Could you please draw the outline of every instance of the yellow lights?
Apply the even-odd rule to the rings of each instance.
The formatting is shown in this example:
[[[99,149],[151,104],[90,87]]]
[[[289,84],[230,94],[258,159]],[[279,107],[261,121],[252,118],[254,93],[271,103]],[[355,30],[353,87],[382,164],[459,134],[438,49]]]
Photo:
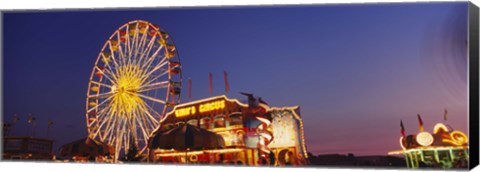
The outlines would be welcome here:
[[[405,153],[409,153],[419,151],[431,151],[435,150],[439,151],[446,150],[458,150],[467,149],[470,147],[466,146],[434,146],[431,146],[427,147],[421,147],[412,149],[404,150],[391,151],[386,154],[391,155],[396,155]]]
[[[203,151],[193,151],[189,152],[177,152],[165,153],[161,153],[155,155],[161,157],[175,156],[179,156],[194,155],[203,154]]]
[[[430,133],[426,132],[419,132],[421,133],[417,134],[416,139],[417,143],[418,143],[423,146],[430,146],[433,142],[434,141],[433,137]]]
[[[212,150],[208,150],[204,151],[207,153],[223,153],[238,152],[243,151],[243,149],[235,148],[231,148],[229,149],[222,149]]]
[[[115,114],[124,115],[131,114],[139,110],[145,106],[144,102],[141,97],[137,93],[137,92],[143,84],[142,79],[143,71],[139,66],[135,65],[128,65],[121,67],[117,70],[115,75],[117,79],[115,84],[111,88],[111,92],[113,96],[111,103],[111,113]]]
[[[218,110],[224,109],[226,105],[226,104],[225,100],[218,100],[210,102],[201,104],[198,107],[198,112],[203,113]],[[192,106],[190,106],[177,109],[174,111],[177,118],[180,117],[184,117],[196,114],[197,110],[196,104]]]
[[[404,136],[400,137],[400,145],[403,150],[406,150],[405,146],[403,145],[403,141],[404,137],[402,137]]]
[[[437,123],[434,127],[433,133],[436,134],[441,131],[444,130],[442,131],[447,132],[449,131],[447,127],[443,124],[441,123]]]
[[[214,101],[209,103],[201,104],[199,107],[199,112],[201,113],[217,110],[224,109],[225,107],[225,100],[217,100],[219,101]]]
[[[397,155],[405,153],[404,152],[404,150],[401,150],[397,151],[391,151],[386,154],[388,155]]]
[[[181,152],[171,151],[171,152],[164,150],[159,149],[155,151],[156,156],[162,157],[175,156],[179,156],[194,155],[198,155],[208,153],[218,153],[220,154],[225,153],[240,152],[244,150],[245,149],[235,148],[229,148],[225,149],[215,149],[211,150],[195,151]]]
[[[190,106],[192,107],[181,108],[177,110],[175,110],[175,116],[178,117],[183,117],[188,116],[192,114],[195,114],[196,113],[196,109],[195,106]]]
[[[454,131],[450,133],[450,139],[442,139],[442,142],[449,143],[453,144],[454,145],[460,146],[468,143],[468,137],[463,133],[459,131]]]

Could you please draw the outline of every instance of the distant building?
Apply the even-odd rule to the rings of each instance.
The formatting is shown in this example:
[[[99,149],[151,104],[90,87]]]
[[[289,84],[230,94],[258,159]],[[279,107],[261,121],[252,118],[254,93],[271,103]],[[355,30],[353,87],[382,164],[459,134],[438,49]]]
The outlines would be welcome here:
[[[28,160],[28,159],[35,160],[53,160],[54,156],[53,150],[53,140],[45,139],[41,138],[25,137],[19,137],[7,136],[3,138],[3,160],[13,160],[17,159]]]

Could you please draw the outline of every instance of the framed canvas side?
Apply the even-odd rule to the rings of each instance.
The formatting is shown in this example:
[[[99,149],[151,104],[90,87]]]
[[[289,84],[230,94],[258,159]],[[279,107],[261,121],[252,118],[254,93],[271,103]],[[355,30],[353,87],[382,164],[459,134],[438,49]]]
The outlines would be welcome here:
[[[470,2],[469,7],[469,25],[468,29],[469,37],[469,97],[469,112],[470,144],[470,163],[469,168],[472,169],[479,165],[479,8],[474,4]]]

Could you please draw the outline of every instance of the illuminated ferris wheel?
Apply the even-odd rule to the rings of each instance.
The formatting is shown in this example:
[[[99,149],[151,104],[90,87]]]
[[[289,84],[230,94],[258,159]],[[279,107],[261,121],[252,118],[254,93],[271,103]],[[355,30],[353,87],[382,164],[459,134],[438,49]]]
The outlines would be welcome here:
[[[146,21],[136,20],[127,23],[116,30],[105,43],[99,53],[91,74],[88,86],[86,102],[86,116],[88,132],[90,137],[107,143],[115,148],[115,159],[118,159],[120,154],[125,154],[131,146],[135,146],[140,154],[146,151],[148,139],[152,131],[158,127],[165,113],[179,103],[181,86],[181,66],[176,48],[170,36],[156,25]]]

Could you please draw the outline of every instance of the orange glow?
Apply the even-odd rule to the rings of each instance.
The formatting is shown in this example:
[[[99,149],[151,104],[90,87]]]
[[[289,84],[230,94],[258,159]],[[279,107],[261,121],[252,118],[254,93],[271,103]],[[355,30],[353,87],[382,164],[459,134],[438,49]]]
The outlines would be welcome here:
[[[463,133],[459,131],[454,131],[450,133],[450,139],[442,139],[442,142],[449,143],[453,144],[454,145],[460,146],[465,144],[468,143],[468,137]]]
[[[443,124],[441,123],[437,123],[434,127],[433,133],[436,134],[441,130],[439,129],[441,129],[446,132],[447,132],[449,131],[447,127]]]

